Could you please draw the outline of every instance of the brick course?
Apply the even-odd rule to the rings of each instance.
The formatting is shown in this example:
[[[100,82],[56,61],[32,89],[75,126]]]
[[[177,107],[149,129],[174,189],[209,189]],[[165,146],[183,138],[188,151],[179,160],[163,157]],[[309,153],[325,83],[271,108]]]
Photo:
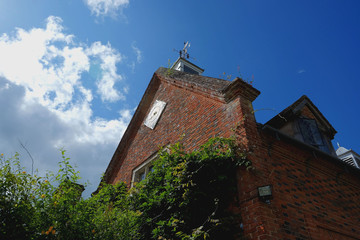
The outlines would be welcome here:
[[[252,161],[258,167],[250,173],[239,169],[239,194],[241,213],[243,217],[245,234],[250,239],[359,239],[360,233],[360,182],[359,171],[345,166],[341,162],[337,163],[324,154],[320,154],[305,147],[293,145],[284,139],[278,139],[267,134],[260,132],[262,144],[258,145]],[[271,184],[273,191],[273,198],[269,204],[262,202],[257,198],[256,187]]]

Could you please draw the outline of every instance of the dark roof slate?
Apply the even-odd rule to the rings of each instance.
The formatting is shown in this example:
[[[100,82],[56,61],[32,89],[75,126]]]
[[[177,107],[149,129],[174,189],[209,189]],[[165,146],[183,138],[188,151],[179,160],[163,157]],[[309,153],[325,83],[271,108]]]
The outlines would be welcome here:
[[[155,73],[159,75],[165,79],[169,81],[179,81],[200,87],[205,88],[209,90],[221,93],[228,86],[233,82],[225,80],[217,78],[208,77],[200,75],[192,74],[184,72],[166,68],[162,67],[160,67]]]

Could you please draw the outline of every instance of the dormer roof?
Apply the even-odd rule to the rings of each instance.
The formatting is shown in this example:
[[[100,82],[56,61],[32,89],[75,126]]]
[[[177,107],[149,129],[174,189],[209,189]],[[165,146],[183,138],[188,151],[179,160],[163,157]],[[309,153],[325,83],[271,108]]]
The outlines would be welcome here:
[[[307,108],[312,116],[310,117],[316,120],[318,124],[320,124],[324,131],[332,140],[337,132],[329,122],[323,115],[320,111],[306,95],[302,95],[299,99],[268,121],[265,125],[268,125],[276,129],[279,129],[289,122],[300,116],[309,117],[309,116],[304,115],[304,109]]]

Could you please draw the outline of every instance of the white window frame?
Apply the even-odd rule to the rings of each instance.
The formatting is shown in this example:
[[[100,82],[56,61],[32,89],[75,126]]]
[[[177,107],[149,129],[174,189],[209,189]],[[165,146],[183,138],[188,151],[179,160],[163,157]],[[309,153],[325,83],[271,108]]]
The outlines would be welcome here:
[[[140,174],[144,173],[145,174],[144,178],[151,172],[151,169],[153,165],[152,163],[158,156],[158,152],[156,152],[145,161],[134,169],[133,169],[132,173],[131,188],[137,183],[143,180],[140,180]],[[164,146],[164,150],[168,152],[170,151],[168,147],[170,146],[168,144],[165,148]]]
[[[141,164],[133,170],[132,175],[131,187],[133,187],[135,183],[137,183],[144,179],[140,179],[141,174],[145,174],[144,178],[148,175],[152,166],[152,161],[158,156],[156,153],[155,155],[151,157],[147,160]]]

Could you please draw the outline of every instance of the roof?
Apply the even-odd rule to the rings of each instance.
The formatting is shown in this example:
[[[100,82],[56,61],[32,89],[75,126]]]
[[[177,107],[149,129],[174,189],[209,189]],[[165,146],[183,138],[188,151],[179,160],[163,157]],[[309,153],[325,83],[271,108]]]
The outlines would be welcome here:
[[[303,95],[297,100],[292,104],[286,108],[267,122],[265,125],[268,125],[273,127],[277,129],[281,128],[284,125],[289,121],[293,119],[298,115],[305,105],[309,107],[309,108],[316,118],[317,121],[324,127],[325,127],[327,133],[331,136],[331,140],[337,132],[329,122],[323,115],[320,111],[306,95]]]
[[[161,67],[154,73],[162,77],[167,80],[175,81],[179,81],[200,87],[202,87],[212,91],[220,92],[232,83],[231,81],[224,80],[222,79],[203,76],[184,72],[166,68]]]
[[[229,102],[235,97],[239,95],[245,95],[249,100],[254,101],[260,92],[242,79],[237,77],[233,81],[229,81],[217,78],[208,77],[165,68],[161,67],[154,74],[163,80],[167,81],[171,83],[182,87],[186,87],[192,90],[199,90],[200,92],[208,94],[208,96],[217,98]]]

